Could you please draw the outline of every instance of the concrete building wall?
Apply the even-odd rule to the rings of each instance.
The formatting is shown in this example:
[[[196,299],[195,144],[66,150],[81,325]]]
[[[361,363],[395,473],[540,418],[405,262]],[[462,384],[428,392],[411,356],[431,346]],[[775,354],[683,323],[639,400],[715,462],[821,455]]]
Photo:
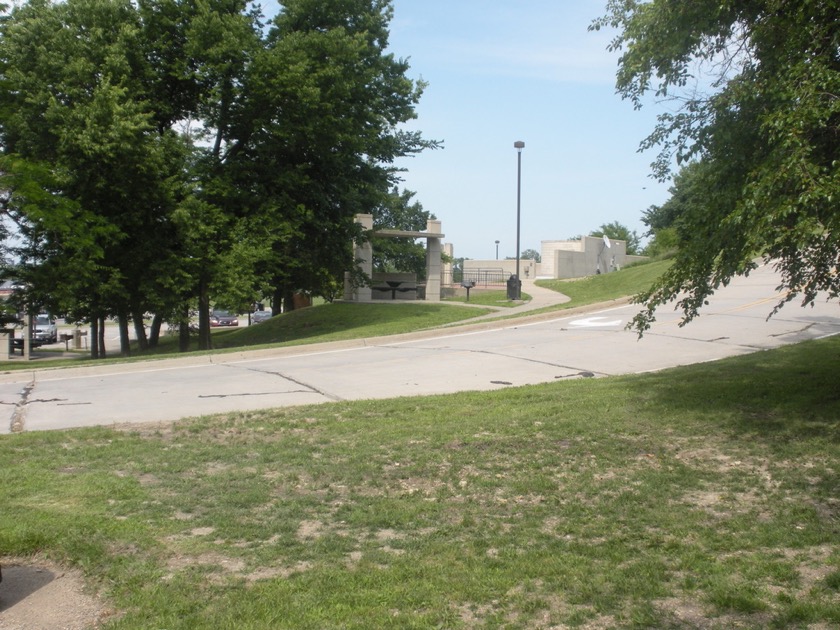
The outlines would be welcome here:
[[[552,278],[557,277],[555,274],[556,264],[555,260],[556,252],[560,251],[565,252],[577,252],[581,251],[582,245],[581,241],[569,241],[550,240],[541,242],[541,260],[539,273],[539,277],[545,277]]]
[[[600,273],[607,273],[618,270],[628,264],[625,241],[611,239],[608,248],[603,238],[586,236],[577,241],[542,241],[542,248],[543,263],[541,273],[550,277],[561,279],[583,277]]]
[[[587,264],[586,255],[582,252],[567,251],[557,250],[553,258],[554,268],[551,277],[557,279],[579,278],[592,274],[594,266]]]
[[[464,261],[464,272],[480,270],[487,271],[499,270],[504,274],[506,278],[511,275],[515,275],[516,267],[516,259],[510,259],[498,260],[496,259],[468,259]],[[522,279],[537,278],[537,268],[538,264],[533,260],[520,259],[520,275]]]

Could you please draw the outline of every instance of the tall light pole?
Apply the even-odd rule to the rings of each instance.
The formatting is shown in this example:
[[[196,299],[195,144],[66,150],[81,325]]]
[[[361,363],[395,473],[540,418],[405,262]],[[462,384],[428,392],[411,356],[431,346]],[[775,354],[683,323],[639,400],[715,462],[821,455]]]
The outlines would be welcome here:
[[[498,260],[499,245],[500,241],[499,240],[495,240],[496,252],[496,260]]]
[[[521,299],[520,262],[520,220],[521,198],[521,154],[525,144],[523,141],[516,141],[513,148],[517,149],[517,215],[516,238],[516,265],[514,299]]]

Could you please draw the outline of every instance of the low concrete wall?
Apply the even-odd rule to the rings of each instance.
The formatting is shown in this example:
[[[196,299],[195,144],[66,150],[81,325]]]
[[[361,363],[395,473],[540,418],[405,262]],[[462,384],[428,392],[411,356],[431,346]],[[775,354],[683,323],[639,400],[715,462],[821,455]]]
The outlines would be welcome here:
[[[502,260],[490,259],[483,260],[477,259],[466,259],[463,263],[464,272],[471,271],[486,270],[491,271],[496,270],[500,270],[505,274],[505,279],[511,275],[514,275],[516,270],[516,259],[506,259]],[[537,264],[534,260],[526,259],[520,259],[520,274],[523,279],[533,278],[537,278]]]

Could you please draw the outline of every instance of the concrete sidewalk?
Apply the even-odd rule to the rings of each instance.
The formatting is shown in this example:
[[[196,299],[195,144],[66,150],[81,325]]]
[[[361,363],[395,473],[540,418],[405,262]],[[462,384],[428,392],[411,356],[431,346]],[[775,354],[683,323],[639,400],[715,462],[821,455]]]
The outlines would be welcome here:
[[[561,293],[538,286],[533,279],[522,279],[522,293],[531,296],[530,300],[521,302],[514,306],[473,305],[477,308],[492,308],[493,312],[457,322],[449,325],[449,327],[485,320],[503,317],[519,315],[544,308],[566,303],[570,301],[569,297]],[[465,303],[458,302],[459,306]]]

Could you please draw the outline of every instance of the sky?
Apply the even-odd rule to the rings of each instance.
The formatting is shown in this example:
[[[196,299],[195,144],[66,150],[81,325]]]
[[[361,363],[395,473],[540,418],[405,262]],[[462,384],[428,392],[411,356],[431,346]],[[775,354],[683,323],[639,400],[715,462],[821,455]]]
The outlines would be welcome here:
[[[390,52],[410,62],[409,78],[429,83],[408,128],[422,131],[425,138],[443,141],[444,148],[401,160],[396,165],[405,169],[403,187],[416,193],[414,199],[441,221],[446,242],[453,244],[455,257],[495,259],[497,239],[499,258],[515,257],[517,212],[517,153],[513,142],[524,141],[521,160],[520,250],[539,249],[542,240],[563,240],[595,231],[603,224],[617,221],[642,236],[646,230],[641,220],[643,210],[668,200],[668,185],[650,177],[655,151],[638,153],[639,144],[653,130],[659,110],[655,102],[638,110],[615,93],[615,75],[619,54],[606,51],[611,33],[587,31],[589,24],[605,12],[606,0],[393,0],[394,14],[390,30]]]

